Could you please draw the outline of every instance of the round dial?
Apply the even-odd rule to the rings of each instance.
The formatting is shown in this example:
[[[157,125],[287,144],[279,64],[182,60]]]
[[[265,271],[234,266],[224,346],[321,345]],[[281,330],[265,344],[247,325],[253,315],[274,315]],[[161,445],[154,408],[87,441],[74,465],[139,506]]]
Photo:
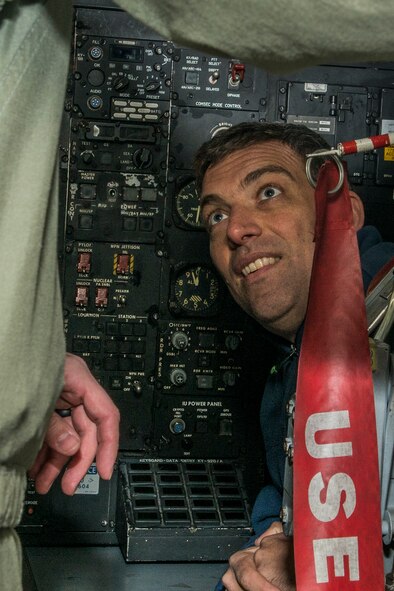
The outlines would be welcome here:
[[[202,226],[200,219],[200,204],[195,181],[191,181],[180,190],[176,197],[176,211],[183,222],[187,225],[194,228],[201,228]]]
[[[184,310],[196,313],[202,313],[208,310],[217,302],[219,295],[219,282],[215,272],[206,267],[197,265],[188,268],[180,273],[175,280],[175,287],[174,292],[177,303]]]

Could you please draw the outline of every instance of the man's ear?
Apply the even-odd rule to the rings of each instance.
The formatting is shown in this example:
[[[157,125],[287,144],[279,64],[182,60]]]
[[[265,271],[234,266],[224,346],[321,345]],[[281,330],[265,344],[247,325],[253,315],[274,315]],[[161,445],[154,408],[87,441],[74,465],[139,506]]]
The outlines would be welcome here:
[[[358,230],[364,225],[365,214],[364,213],[364,207],[361,199],[354,191],[348,191],[351,199],[351,203],[353,214],[353,221],[355,229]]]

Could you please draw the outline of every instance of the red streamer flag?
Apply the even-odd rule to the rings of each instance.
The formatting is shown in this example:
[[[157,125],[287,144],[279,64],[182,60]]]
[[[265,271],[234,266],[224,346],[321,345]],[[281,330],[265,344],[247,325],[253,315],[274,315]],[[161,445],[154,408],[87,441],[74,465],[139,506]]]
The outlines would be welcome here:
[[[316,243],[307,314],[300,357],[297,387],[294,432],[294,541],[297,591],[384,591],[384,575],[380,507],[380,491],[373,387],[363,288],[358,247],[347,183],[334,195],[329,195],[328,190],[337,184],[337,167],[331,161],[322,166],[316,190]]]

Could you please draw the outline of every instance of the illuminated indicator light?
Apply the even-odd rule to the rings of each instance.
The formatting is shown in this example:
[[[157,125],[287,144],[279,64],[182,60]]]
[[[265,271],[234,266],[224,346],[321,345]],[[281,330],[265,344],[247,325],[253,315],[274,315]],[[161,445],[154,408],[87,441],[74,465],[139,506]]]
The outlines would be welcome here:
[[[91,268],[91,253],[89,252],[79,252],[78,255],[78,262],[77,269],[79,273],[85,273],[90,272]]]
[[[108,287],[97,287],[96,290],[95,303],[96,307],[101,307],[101,308],[109,306],[108,305]]]
[[[27,510],[28,515],[33,515],[34,513],[34,508],[31,506],[29,506]]]
[[[84,286],[77,286],[77,290],[76,294],[75,303],[76,305],[81,307],[83,306],[87,306],[88,302],[88,287]]]

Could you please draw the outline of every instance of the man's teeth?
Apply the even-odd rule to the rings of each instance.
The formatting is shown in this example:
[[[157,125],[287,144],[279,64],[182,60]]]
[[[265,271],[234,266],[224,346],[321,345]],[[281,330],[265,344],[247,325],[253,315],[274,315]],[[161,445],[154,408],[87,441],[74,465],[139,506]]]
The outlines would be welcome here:
[[[248,265],[243,268],[242,271],[243,275],[246,276],[261,268],[266,266],[275,264],[279,259],[280,258],[268,257],[262,257],[264,258],[259,258],[252,262]]]

